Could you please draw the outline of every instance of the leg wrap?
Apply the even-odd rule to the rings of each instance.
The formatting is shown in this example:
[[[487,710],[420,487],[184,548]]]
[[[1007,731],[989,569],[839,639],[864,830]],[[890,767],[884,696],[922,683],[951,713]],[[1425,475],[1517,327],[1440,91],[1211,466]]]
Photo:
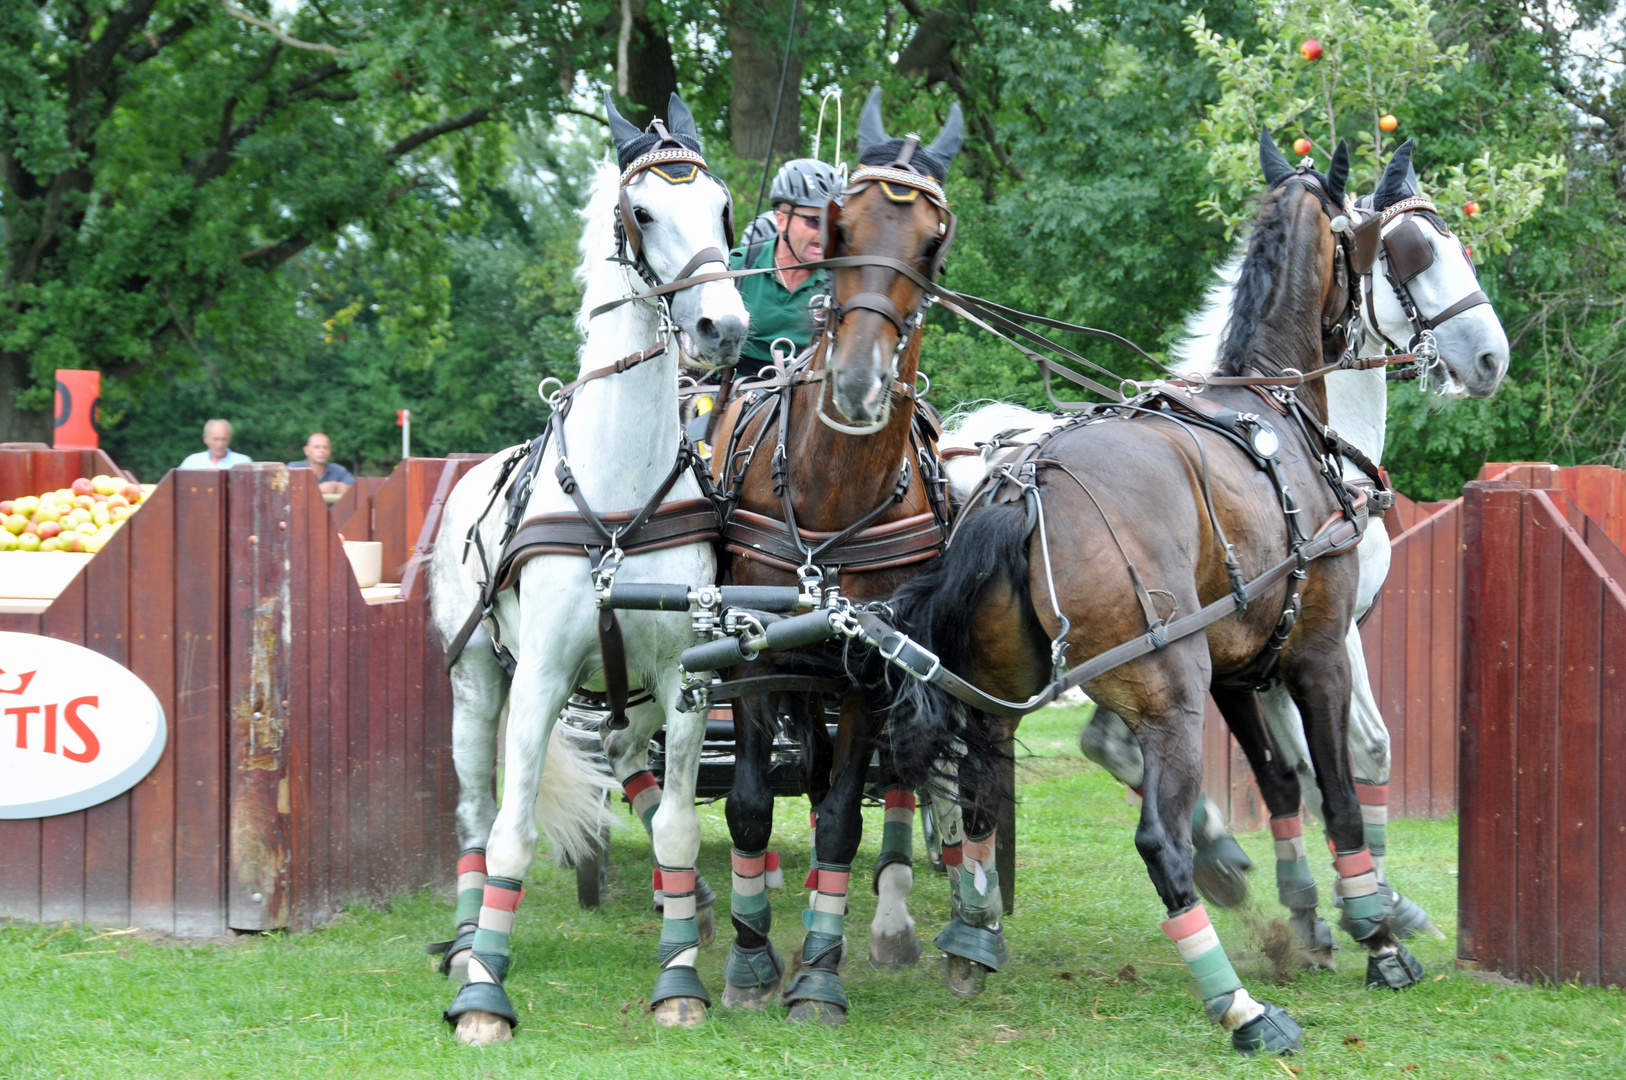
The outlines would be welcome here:
[[[770,941],[765,940],[763,945],[753,948],[744,948],[735,941],[724,963],[723,970],[726,982],[737,987],[771,986],[784,976],[784,964]]]
[[[1232,1033],[1233,1047],[1240,1053],[1250,1056],[1261,1052],[1282,1055],[1302,1051],[1302,1026],[1283,1009],[1265,1002],[1257,1002],[1264,1010],[1258,1016],[1234,1029]]]
[[[771,927],[771,907],[766,892],[766,852],[745,853],[732,849],[732,866],[731,916],[737,928],[748,930],[765,939]]]
[[[783,887],[784,883],[783,871],[781,867],[779,853],[775,850],[769,850],[765,857],[765,869],[764,880],[767,888],[774,889]]]
[[[469,982],[462,985],[457,992],[452,1003],[443,1013],[443,1019],[455,1026],[460,1018],[467,1013],[477,1011],[492,1013],[506,1020],[512,1030],[518,1028],[517,1014],[501,984],[488,982]]]
[[[634,811],[642,821],[647,831],[652,831],[652,818],[662,799],[662,792],[652,772],[645,770],[630,776],[623,784],[623,789]]]
[[[1242,989],[1242,985],[1222,947],[1204,907],[1199,903],[1171,917],[1161,924],[1162,931],[1175,943],[1197,984],[1206,1009],[1209,1002],[1229,997]],[[1227,1000],[1221,1016],[1233,1008],[1233,1003]]]
[[[455,919],[459,931],[466,924],[472,925],[478,922],[487,876],[487,870],[484,849],[472,848],[463,852],[457,863],[457,902]]]
[[[488,877],[484,890],[478,925],[472,941],[472,951],[469,982],[503,982],[511,959],[510,937],[516,912],[524,894],[519,880]]]
[[[948,878],[952,916],[958,920],[961,907],[959,894],[960,882],[963,872],[963,842],[943,842],[941,849],[945,873]]]
[[[1272,818],[1270,825],[1275,844],[1277,885],[1279,899],[1282,905],[1293,910],[1314,910],[1319,903],[1317,886],[1308,860],[1303,835],[1303,823],[1299,813]]]
[[[966,838],[962,846],[963,861],[958,886],[961,919],[971,925],[997,928],[1003,910],[998,875],[995,863],[996,834],[991,831],[986,837],[979,839]]]
[[[1386,838],[1388,785],[1375,785],[1356,780],[1355,788],[1362,815],[1364,837],[1368,849],[1375,860],[1380,859],[1386,854]]]
[[[662,928],[658,948],[658,958],[662,968],[651,996],[652,1005],[671,998],[683,997],[700,999],[709,1007],[711,1000],[694,968],[699,946],[699,933],[696,918],[696,877],[694,868],[660,867],[662,887],[665,891]]]
[[[1341,900],[1344,911],[1343,927],[1358,941],[1363,941],[1379,931],[1384,924],[1384,898],[1378,887],[1378,880],[1370,853],[1364,846],[1353,852],[1339,853],[1333,862],[1338,875],[1334,890]]]
[[[802,915],[807,932],[801,954],[802,966],[791,979],[784,992],[784,1001],[788,1006],[809,1000],[836,1005],[844,1011],[849,1007],[837,969],[844,937],[844,916],[850,879],[850,865],[814,863],[815,888],[809,908]]]
[[[879,896],[879,878],[882,870],[895,863],[912,866],[913,838],[912,826],[916,807],[916,798],[913,791],[905,788],[896,788],[886,792],[884,798],[884,817],[882,846],[872,873],[872,889]]]

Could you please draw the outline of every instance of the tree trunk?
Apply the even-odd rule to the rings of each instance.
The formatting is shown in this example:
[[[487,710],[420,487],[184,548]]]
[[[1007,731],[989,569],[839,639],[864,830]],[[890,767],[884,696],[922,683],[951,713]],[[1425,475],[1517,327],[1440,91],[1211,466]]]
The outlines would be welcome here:
[[[665,116],[670,95],[678,89],[678,77],[669,41],[664,28],[656,25],[650,17],[648,0],[631,0],[631,32],[628,44],[628,107],[622,111],[625,118],[640,128],[646,127],[655,115]]]
[[[727,9],[731,86],[730,123],[734,155],[748,159],[761,159],[766,156],[780,82],[780,67],[793,0],[739,0]],[[795,157],[801,152],[800,120],[802,59],[793,44],[773,149],[775,158]],[[798,26],[798,38],[804,31]]]
[[[29,360],[26,354],[0,351],[0,442],[35,442],[52,443],[53,419],[49,411],[21,410],[16,405],[16,393],[29,388],[31,384]],[[26,493],[6,493],[0,492],[0,496],[13,497]]]

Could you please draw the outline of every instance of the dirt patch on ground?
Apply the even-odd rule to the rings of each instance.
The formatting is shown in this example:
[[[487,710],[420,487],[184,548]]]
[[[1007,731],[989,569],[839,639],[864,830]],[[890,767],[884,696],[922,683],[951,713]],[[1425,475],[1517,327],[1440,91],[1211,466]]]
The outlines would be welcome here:
[[[1250,943],[1270,964],[1270,978],[1280,983],[1291,983],[1297,976],[1300,965],[1298,950],[1291,927],[1284,919],[1267,917],[1258,909],[1252,906],[1239,910],[1238,915],[1247,931]]]

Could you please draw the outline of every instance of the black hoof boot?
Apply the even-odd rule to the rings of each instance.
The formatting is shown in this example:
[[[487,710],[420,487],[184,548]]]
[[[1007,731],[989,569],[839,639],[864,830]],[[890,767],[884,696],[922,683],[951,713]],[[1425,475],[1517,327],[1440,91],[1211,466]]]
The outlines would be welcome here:
[[[1259,1053],[1283,1055],[1301,1051],[1303,1030],[1300,1024],[1283,1009],[1265,1002],[1259,1002],[1267,1010],[1258,1017],[1232,1031],[1233,1048],[1240,1053],[1249,1057]]]
[[[1424,969],[1420,961],[1402,945],[1397,945],[1394,952],[1384,955],[1374,955],[1369,957],[1366,979],[1367,988],[1400,990],[1421,982],[1424,974]]]
[[[1195,884],[1207,902],[1217,907],[1228,908],[1239,906],[1248,897],[1247,873],[1254,865],[1234,838],[1228,834],[1223,834],[1211,842],[1197,847],[1194,856],[1193,876]]]
[[[1385,884],[1385,889],[1389,898],[1385,906],[1391,932],[1399,939],[1404,940],[1416,935],[1423,935],[1443,940],[1444,935],[1432,922],[1424,910],[1412,900],[1397,892],[1390,891]]]
[[[1330,926],[1312,909],[1291,911],[1289,923],[1293,931],[1300,961],[1303,966],[1311,969],[1336,970],[1333,954],[1337,948]]]

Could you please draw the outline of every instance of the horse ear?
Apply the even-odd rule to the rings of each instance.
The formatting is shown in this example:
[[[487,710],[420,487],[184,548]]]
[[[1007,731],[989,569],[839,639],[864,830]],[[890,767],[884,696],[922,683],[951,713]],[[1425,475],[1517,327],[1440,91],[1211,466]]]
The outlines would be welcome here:
[[[1350,170],[1350,156],[1345,140],[1340,140],[1332,156],[1329,168],[1327,188],[1329,197],[1335,206],[1342,208],[1345,198],[1345,190]]]
[[[1374,209],[1382,210],[1415,192],[1415,174],[1412,170],[1413,141],[1408,139],[1397,149],[1387,165],[1374,194]]]
[[[606,88],[603,93],[604,104],[609,122],[612,139],[618,153],[631,142],[641,137],[643,133],[635,126],[621,116],[613,104],[610,91]]]
[[[1272,139],[1267,127],[1261,126],[1260,137],[1260,157],[1262,167],[1268,188],[1273,188],[1294,174],[1294,171]]]
[[[871,147],[886,142],[888,138],[883,129],[881,115],[881,89],[878,85],[870,93],[862,110],[858,125],[858,152],[860,156]]]
[[[674,135],[683,135],[693,139],[698,144],[700,140],[696,122],[689,108],[683,102],[675,91],[670,94],[667,115],[668,130]]]
[[[958,152],[963,142],[964,132],[963,114],[960,106],[957,102],[952,105],[942,129],[931,145],[926,148],[929,154],[944,165],[945,171],[950,162]]]

